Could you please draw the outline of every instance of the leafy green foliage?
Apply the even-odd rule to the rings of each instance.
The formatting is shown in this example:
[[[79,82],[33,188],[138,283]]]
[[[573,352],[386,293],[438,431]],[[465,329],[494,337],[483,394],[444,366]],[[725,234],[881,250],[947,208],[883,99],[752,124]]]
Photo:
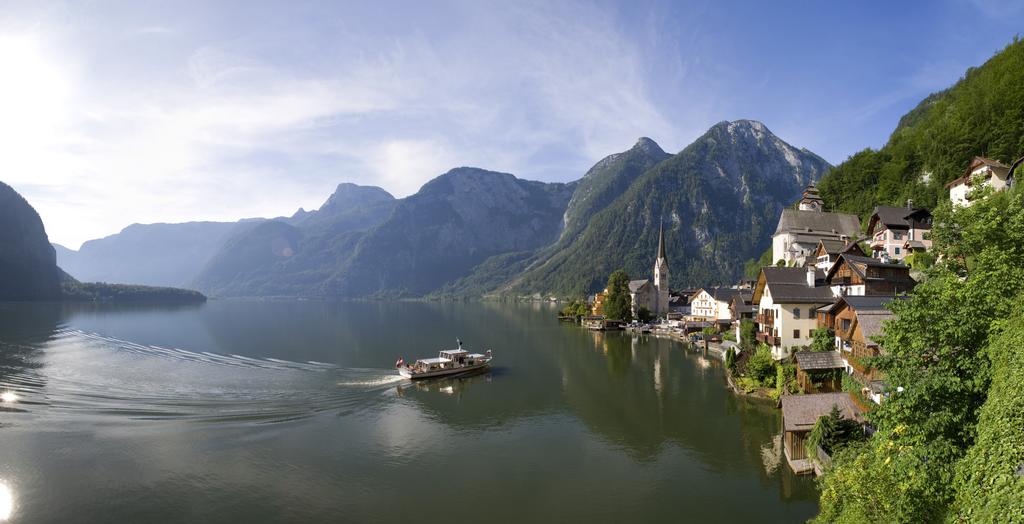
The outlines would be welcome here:
[[[745,349],[753,348],[756,338],[756,324],[750,319],[741,319],[740,326],[741,346]]]
[[[1007,322],[1007,329],[989,348],[988,353],[992,363],[992,385],[980,412],[975,443],[957,465],[955,486],[956,496],[953,508],[954,520],[962,522],[1024,522],[1024,476],[1018,473],[1024,464],[1024,350],[1024,307],[1017,306],[1015,314]]]
[[[579,318],[590,315],[590,307],[586,300],[582,299],[576,299],[572,301],[561,310],[561,315],[568,317],[573,317],[578,320]]]
[[[775,363],[772,357],[771,350],[766,344],[760,344],[754,353],[749,359],[746,364],[746,371],[747,375],[756,380],[761,384],[767,386],[773,386],[776,373],[775,367]]]
[[[617,270],[610,275],[607,285],[608,294],[605,298],[604,305],[604,309],[605,317],[609,319],[621,320],[628,322],[632,320],[631,303],[631,299],[629,291],[629,276],[624,270]]]
[[[973,156],[980,155],[1010,163],[1024,153],[1024,43],[1015,38],[1011,44],[980,67],[970,69],[952,88],[928,97],[902,119],[886,145],[878,151],[867,149],[857,153],[831,171],[819,184],[827,208],[859,214],[864,217],[878,204],[901,205],[909,198],[917,205],[931,209],[948,198],[944,184],[962,175]]]
[[[833,333],[827,328],[817,328],[812,331],[812,341],[808,349],[811,351],[820,352],[835,351],[835,338]]]
[[[748,280],[755,280],[758,278],[761,268],[773,265],[772,255],[773,251],[770,245],[760,256],[758,259],[751,259],[746,262],[744,266],[744,278]]]
[[[637,319],[641,322],[647,323],[652,321],[655,317],[651,311],[645,306],[640,306],[637,311]]]
[[[101,283],[83,283],[71,279],[65,281],[62,285],[64,299],[74,301],[127,302],[158,302],[189,303],[204,302],[207,297],[196,291],[177,288]]]
[[[832,454],[841,447],[852,442],[857,442],[865,440],[865,434],[863,429],[857,421],[844,418],[837,406],[833,406],[829,414],[819,418],[812,429],[806,442],[808,454],[813,457],[816,453],[816,448],[820,446],[826,453]]]
[[[935,209],[935,228],[932,235],[940,262],[926,271],[927,279],[916,288],[912,299],[890,303],[896,317],[886,325],[882,344],[888,354],[873,360],[894,386],[902,387],[868,415],[879,430],[859,453],[840,454],[831,473],[824,478],[820,522],[888,521],[903,522],[930,522],[958,513],[957,518],[971,521],[999,518],[981,509],[989,503],[1011,512],[1019,507],[1020,482],[1009,478],[1007,468],[1021,458],[1020,426],[1009,413],[1020,408],[1019,400],[1007,398],[1019,394],[1021,384],[1007,368],[1020,369],[1018,360],[1006,367],[1005,344],[1010,344],[1019,352],[1020,315],[1013,316],[1024,294],[1024,193],[1017,188],[1006,192],[984,195],[969,208],[953,209],[947,202]]]
[[[796,392],[796,370],[794,365],[777,363],[776,366],[776,374],[775,383],[777,392],[780,397],[783,394]]]
[[[734,370],[736,365],[736,353],[734,347],[730,347],[726,350],[725,357],[725,362],[726,368],[730,370]]]

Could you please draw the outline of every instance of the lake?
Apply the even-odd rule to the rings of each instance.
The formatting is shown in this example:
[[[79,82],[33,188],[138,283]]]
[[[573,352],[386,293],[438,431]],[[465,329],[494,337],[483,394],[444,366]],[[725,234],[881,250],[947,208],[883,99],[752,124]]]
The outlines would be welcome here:
[[[555,308],[546,304],[382,302],[230,301],[178,307],[53,304],[0,304],[0,470],[0,518],[16,522],[398,522],[413,519],[420,522],[800,522],[816,514],[817,500],[813,479],[791,475],[781,455],[781,414],[765,402],[736,397],[725,388],[722,365],[667,339],[592,332],[555,320]],[[428,357],[455,346],[457,336],[473,351],[492,350],[496,361],[489,374],[414,384],[396,377],[395,360]]]

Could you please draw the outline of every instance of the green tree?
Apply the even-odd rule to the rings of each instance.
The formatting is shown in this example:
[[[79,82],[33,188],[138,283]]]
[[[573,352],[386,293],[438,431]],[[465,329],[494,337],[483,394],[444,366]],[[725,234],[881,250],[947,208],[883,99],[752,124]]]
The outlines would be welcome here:
[[[744,277],[748,280],[756,280],[760,273],[761,268],[771,266],[772,265],[772,247],[768,247],[761,255],[758,259],[751,259],[746,262],[744,268]]]
[[[1007,413],[1020,407],[1019,401],[1007,401],[1007,380],[1018,394],[1022,385],[1005,369],[1001,344],[1021,328],[1020,303],[1024,293],[1024,191],[1017,188],[996,194],[981,193],[971,207],[954,209],[946,202],[935,209],[934,250],[941,260],[926,271],[927,279],[916,287],[913,298],[889,303],[896,316],[886,324],[881,342],[887,353],[871,363],[886,374],[889,383],[900,388],[867,416],[878,431],[860,451],[840,452],[830,473],[823,478],[819,522],[885,521],[892,522],[931,522],[947,518],[960,521],[1013,521],[1006,513],[987,513],[983,508],[989,503],[1008,512],[1020,507],[1021,479],[1010,475],[1011,463],[1024,461],[1020,426],[1000,426],[1015,419]],[[989,410],[999,415],[978,416]]]
[[[809,347],[809,351],[822,352],[832,351],[836,349],[835,344],[835,339],[833,334],[828,328],[818,328],[812,331],[812,342]]]
[[[746,374],[765,386],[769,386],[774,385],[774,380],[776,371],[770,348],[766,344],[761,344],[747,362],[746,367]]]
[[[641,306],[637,311],[637,320],[644,323],[651,322],[655,318],[652,312],[645,306]]]
[[[608,294],[605,298],[604,307],[605,317],[609,319],[620,320],[627,322],[632,321],[631,300],[629,289],[629,275],[623,270],[617,270],[610,275],[607,286]]]
[[[743,319],[740,323],[741,346],[745,349],[753,348],[756,338],[756,324],[750,319]]]

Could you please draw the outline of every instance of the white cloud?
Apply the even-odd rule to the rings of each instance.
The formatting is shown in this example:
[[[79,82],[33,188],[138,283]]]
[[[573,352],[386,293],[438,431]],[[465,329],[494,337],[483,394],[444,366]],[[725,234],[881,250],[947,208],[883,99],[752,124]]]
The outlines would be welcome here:
[[[130,223],[270,216],[318,206],[341,181],[380,185],[398,196],[410,195],[431,178],[459,165],[473,165],[530,178],[575,178],[600,157],[627,147],[640,135],[673,136],[673,126],[651,102],[640,50],[620,34],[609,14],[589,6],[541,5],[461,5],[451,15],[457,31],[437,32],[369,27],[331,35],[304,35],[299,26],[278,45],[264,45],[262,35],[223,37],[216,32],[199,34],[196,28],[138,23],[117,40],[102,25],[66,28],[67,20],[34,26],[26,37],[0,40],[0,70],[15,82],[0,82],[0,173],[38,208],[52,240],[74,247],[85,240],[114,233]]]

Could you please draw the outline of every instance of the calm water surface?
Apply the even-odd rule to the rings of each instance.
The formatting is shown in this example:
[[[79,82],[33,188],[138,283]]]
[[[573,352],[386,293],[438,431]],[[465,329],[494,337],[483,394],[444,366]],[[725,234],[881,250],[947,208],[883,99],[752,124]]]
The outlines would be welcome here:
[[[660,338],[594,333],[557,322],[547,305],[216,301],[200,306],[175,308],[0,304],[0,392],[6,392],[0,405],[0,518],[15,522],[397,522],[412,519],[421,522],[799,522],[817,512],[813,481],[791,475],[780,460],[780,413],[762,403],[734,397],[724,387],[721,364],[684,351],[678,343]],[[492,349],[497,360],[490,374],[414,385],[396,378],[393,361],[428,356],[454,345],[456,335],[472,350]]]

